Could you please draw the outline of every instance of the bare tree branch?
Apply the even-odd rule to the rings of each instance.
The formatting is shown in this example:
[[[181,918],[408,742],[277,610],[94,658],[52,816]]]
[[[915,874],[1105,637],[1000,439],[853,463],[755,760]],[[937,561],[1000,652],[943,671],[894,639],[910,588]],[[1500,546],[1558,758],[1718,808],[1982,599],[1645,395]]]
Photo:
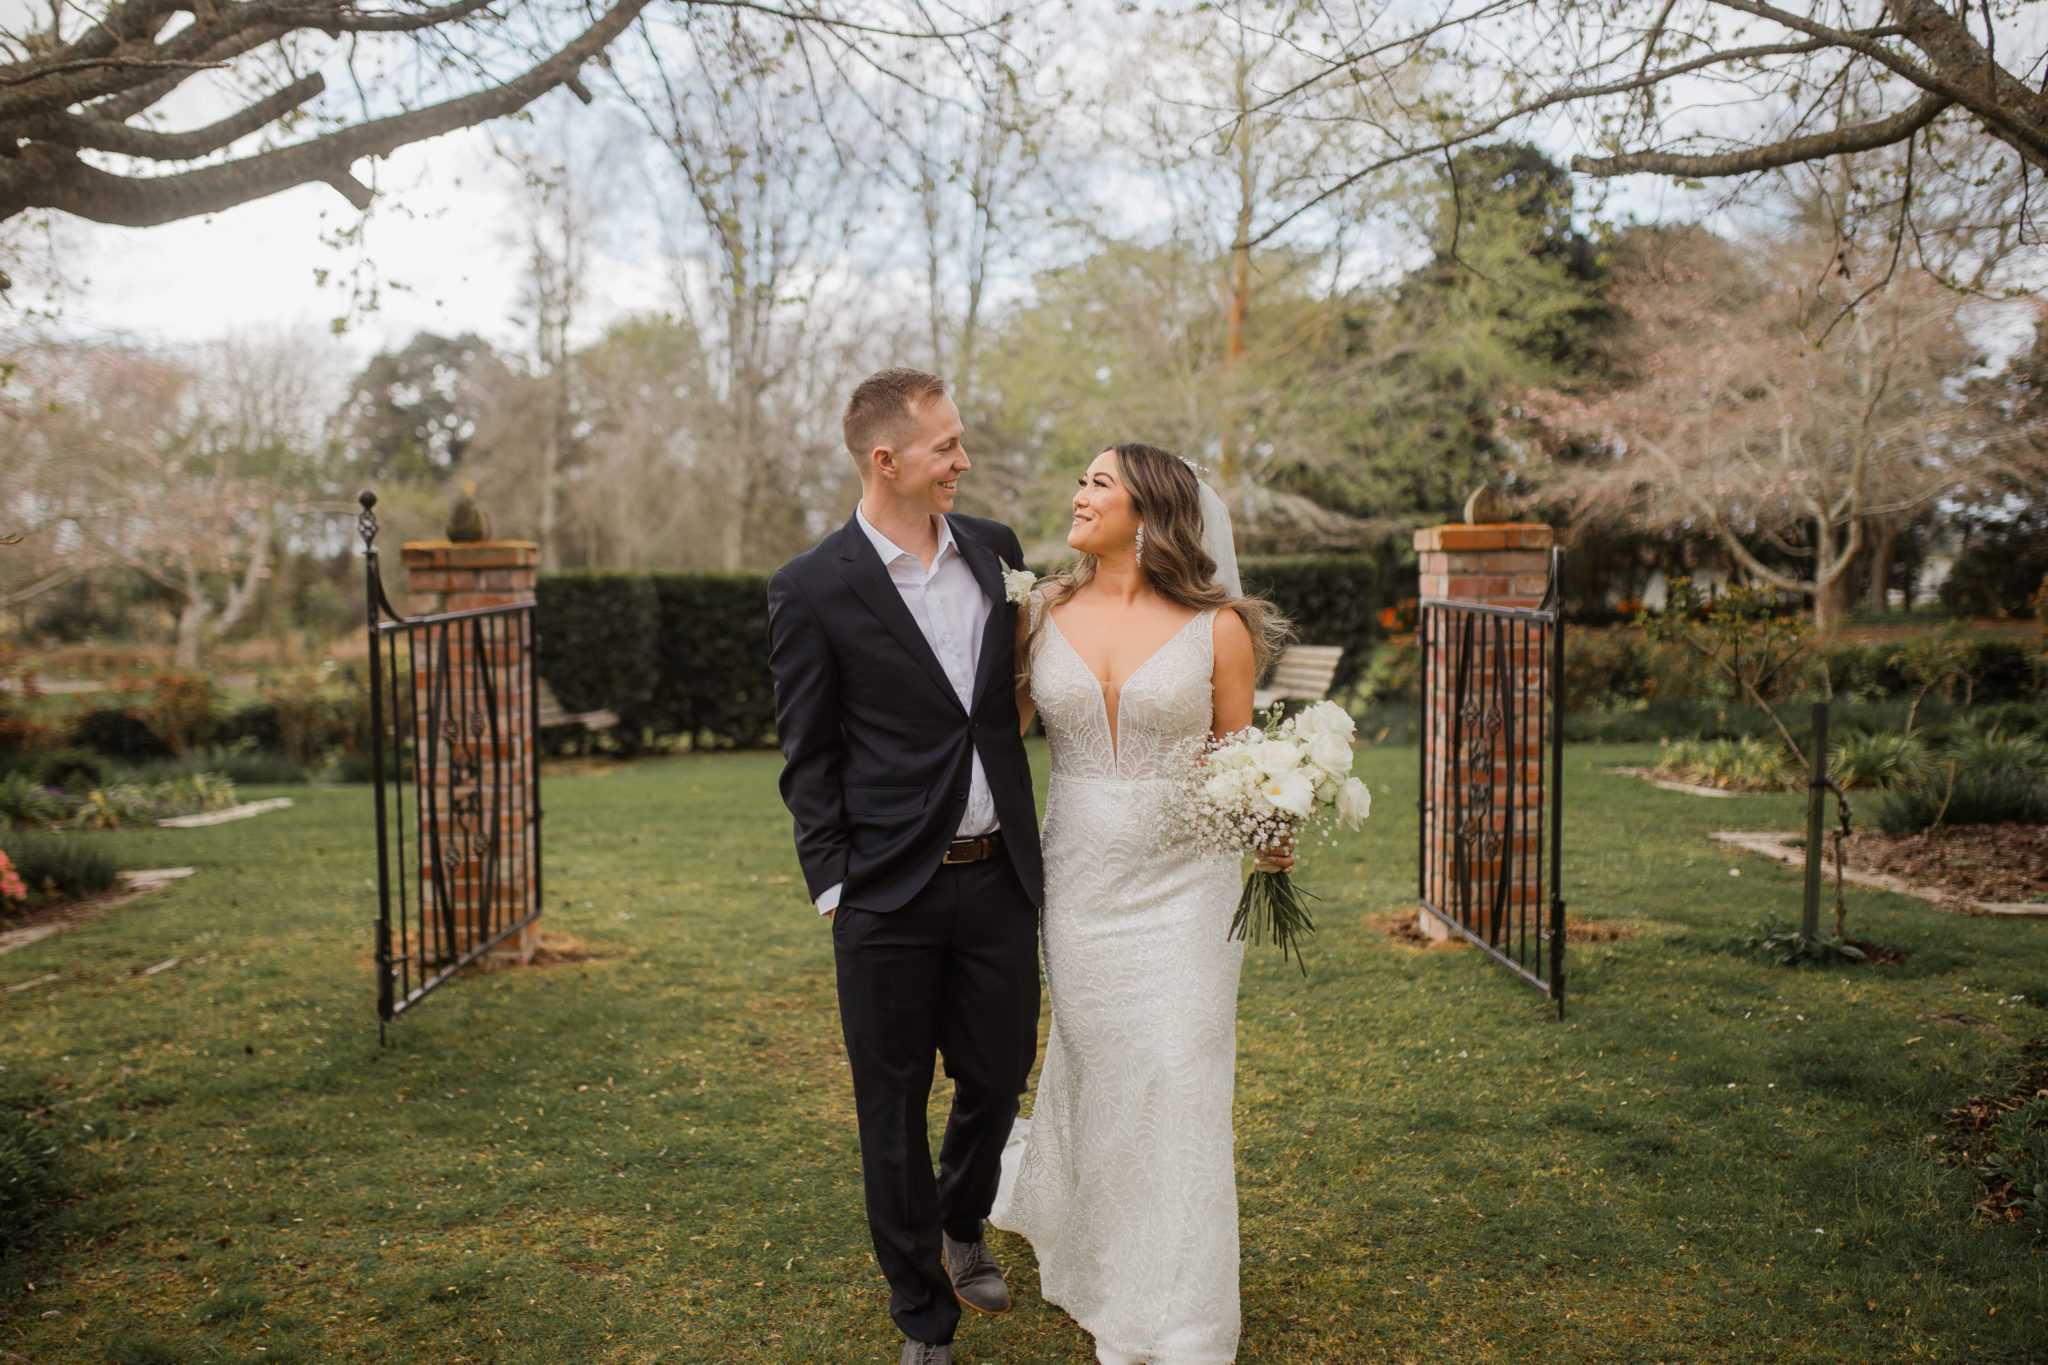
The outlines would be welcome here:
[[[233,115],[201,128],[182,133],[165,133],[98,117],[65,115],[50,115],[24,121],[22,126],[40,141],[82,149],[90,149],[156,160],[191,160],[207,156],[264,127],[325,92],[325,78],[316,71]]]
[[[361,158],[383,155],[409,144],[512,113],[564,82],[630,24],[649,0],[619,0],[610,11],[552,57],[499,86],[402,114],[377,119],[297,144],[174,175],[134,180],[81,162],[73,148],[43,143],[24,148],[11,166],[0,162],[0,220],[32,208],[52,208],[96,221],[131,226],[147,226],[205,214],[313,181],[333,184],[361,208],[367,204],[367,192],[353,183],[348,169]]]
[[[1907,139],[1953,105],[1947,98],[1931,94],[1922,96],[1912,107],[1883,119],[1718,155],[1690,155],[1645,151],[1610,157],[1573,156],[1571,166],[1574,171],[1605,177],[1646,172],[1684,178],[1715,178],[1745,175],[1807,161],[1889,146]]]

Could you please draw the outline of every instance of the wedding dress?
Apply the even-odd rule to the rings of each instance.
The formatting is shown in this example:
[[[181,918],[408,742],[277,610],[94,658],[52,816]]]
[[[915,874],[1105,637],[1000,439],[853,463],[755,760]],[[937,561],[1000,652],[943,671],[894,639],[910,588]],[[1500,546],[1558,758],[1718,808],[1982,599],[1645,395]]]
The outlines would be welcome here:
[[[1212,722],[1213,610],[1193,619],[1123,683],[1114,735],[1102,686],[1057,626],[1048,619],[1037,634],[1029,684],[1051,745],[1051,778],[1042,842],[1047,872],[1041,943],[1051,1006],[1050,1037],[1031,1119],[1017,1122],[991,1221],[1028,1238],[1036,1253],[1044,1299],[1062,1307],[1095,1338],[1100,1359],[1110,1364],[1221,1365],[1234,1359],[1239,1335],[1238,1245],[1232,1123],[1236,996],[1244,944],[1226,937],[1240,888],[1238,859],[1205,855],[1174,839],[1164,813],[1175,778]]]

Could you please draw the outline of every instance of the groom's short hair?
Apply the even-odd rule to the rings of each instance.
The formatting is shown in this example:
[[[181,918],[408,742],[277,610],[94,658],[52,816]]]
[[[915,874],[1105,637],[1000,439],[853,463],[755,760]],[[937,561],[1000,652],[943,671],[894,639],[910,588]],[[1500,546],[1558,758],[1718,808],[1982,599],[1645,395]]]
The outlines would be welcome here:
[[[882,370],[862,381],[854,390],[842,415],[842,435],[847,448],[865,475],[868,455],[879,446],[896,447],[917,409],[946,393],[946,382],[937,375],[915,369],[898,367]]]

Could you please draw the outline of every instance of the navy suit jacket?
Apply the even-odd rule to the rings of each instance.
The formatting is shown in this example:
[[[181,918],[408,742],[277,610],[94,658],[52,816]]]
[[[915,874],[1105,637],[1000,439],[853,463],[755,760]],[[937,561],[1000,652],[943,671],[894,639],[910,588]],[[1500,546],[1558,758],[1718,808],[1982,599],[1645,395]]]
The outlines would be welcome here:
[[[1005,601],[1002,570],[1022,567],[1021,545],[1009,527],[991,520],[949,514],[954,540],[992,606],[978,655],[971,705],[963,704],[872,545],[853,519],[773,574],[769,586],[771,657],[780,745],[785,761],[779,788],[794,818],[796,848],[811,899],[844,882],[840,905],[881,912],[897,910],[927,884],[956,833],[967,802],[973,754],[979,752],[1011,863],[1032,905],[1044,903],[1036,804],[1014,694],[1016,606]]]

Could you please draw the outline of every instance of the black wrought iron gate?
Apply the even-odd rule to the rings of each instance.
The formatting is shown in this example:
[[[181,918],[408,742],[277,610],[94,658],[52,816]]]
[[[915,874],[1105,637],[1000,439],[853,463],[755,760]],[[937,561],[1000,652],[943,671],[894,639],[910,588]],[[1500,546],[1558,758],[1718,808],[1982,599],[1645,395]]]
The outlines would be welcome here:
[[[1421,669],[1420,899],[1424,909],[1549,996],[1563,1017],[1566,933],[1561,877],[1562,827],[1561,808],[1564,629],[1558,594],[1560,555],[1553,553],[1549,593],[1542,607],[1512,607],[1436,598],[1421,601],[1418,629]]]
[[[531,601],[409,618],[392,607],[381,579],[374,493],[365,491],[358,525],[366,556],[372,769],[377,856],[376,960],[380,1041],[387,1023],[539,917],[542,896],[535,607]]]

